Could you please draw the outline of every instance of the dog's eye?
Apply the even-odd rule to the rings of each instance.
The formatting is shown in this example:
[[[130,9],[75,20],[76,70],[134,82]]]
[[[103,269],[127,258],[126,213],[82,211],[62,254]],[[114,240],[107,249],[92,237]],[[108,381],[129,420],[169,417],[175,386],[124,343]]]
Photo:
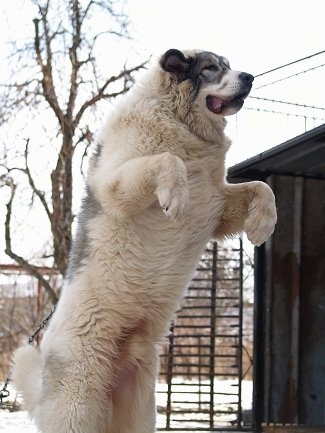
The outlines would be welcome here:
[[[207,65],[204,69],[211,71],[217,71],[218,69],[216,65],[210,64],[212,65]]]

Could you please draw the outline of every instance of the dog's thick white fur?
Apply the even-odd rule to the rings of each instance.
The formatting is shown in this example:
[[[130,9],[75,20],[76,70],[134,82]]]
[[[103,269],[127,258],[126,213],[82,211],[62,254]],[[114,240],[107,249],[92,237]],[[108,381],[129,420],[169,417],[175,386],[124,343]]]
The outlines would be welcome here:
[[[158,351],[204,247],[211,238],[221,239],[245,231],[252,244],[260,245],[272,234],[276,222],[275,197],[267,184],[258,182],[230,185],[225,180],[225,155],[231,143],[224,132],[226,122],[224,116],[238,111],[251,88],[253,77],[249,74],[232,71],[226,59],[208,52],[168,50],[135,88],[124,97],[106,123],[90,164],[85,198],[79,219],[79,226],[71,254],[69,271],[61,298],[38,351],[33,346],[22,346],[14,355],[13,380],[22,392],[27,409],[42,433],[151,433],[155,431],[155,382],[158,369]]]

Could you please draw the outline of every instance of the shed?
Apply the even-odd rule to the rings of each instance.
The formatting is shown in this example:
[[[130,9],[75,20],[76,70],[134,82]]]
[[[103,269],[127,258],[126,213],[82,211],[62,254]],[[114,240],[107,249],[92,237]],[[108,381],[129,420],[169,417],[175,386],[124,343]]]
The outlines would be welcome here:
[[[256,180],[266,181],[275,193],[278,211],[278,222],[273,237],[262,246],[255,249],[255,328],[254,369],[254,417],[256,425],[264,431],[271,431],[270,426],[276,431],[283,431],[283,425],[299,426],[299,431],[325,431],[325,124],[324,124],[230,168],[228,172],[228,181],[234,183]]]

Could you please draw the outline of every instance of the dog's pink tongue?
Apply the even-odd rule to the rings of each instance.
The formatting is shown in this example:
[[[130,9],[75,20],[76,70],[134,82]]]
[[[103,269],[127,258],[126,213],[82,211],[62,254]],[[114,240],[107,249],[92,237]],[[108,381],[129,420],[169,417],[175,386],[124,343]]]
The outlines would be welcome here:
[[[219,111],[223,108],[224,104],[224,100],[222,98],[218,97],[212,97],[211,99],[213,110],[218,111]]]

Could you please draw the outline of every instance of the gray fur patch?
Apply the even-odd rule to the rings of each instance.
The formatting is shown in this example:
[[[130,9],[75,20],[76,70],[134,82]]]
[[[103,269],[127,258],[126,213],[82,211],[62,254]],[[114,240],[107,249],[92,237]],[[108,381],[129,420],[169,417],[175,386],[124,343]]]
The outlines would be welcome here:
[[[82,264],[89,255],[90,242],[88,234],[88,227],[87,223],[101,212],[102,208],[99,202],[95,197],[88,185],[86,185],[86,194],[82,201],[81,209],[78,218],[78,222],[77,231],[74,239],[72,245],[67,273],[67,278],[72,279],[74,275],[81,268]]]
[[[211,52],[201,52],[196,54],[196,58],[194,63],[192,67],[190,78],[192,80],[194,88],[194,94],[193,99],[196,98],[200,90],[204,85],[214,83],[216,84],[219,83],[224,74],[229,68],[229,64],[228,60]]]
[[[102,152],[103,144],[100,142],[98,142],[96,147],[92,156],[92,158],[94,161],[94,165],[96,166],[98,161],[100,157]]]
[[[198,81],[209,82],[207,83],[213,82],[217,83],[221,78],[224,72],[230,68],[228,60],[224,57],[208,51],[196,52],[187,55],[176,49],[170,49],[161,57],[160,64],[164,70],[173,74],[181,81],[189,79],[196,85]]]

